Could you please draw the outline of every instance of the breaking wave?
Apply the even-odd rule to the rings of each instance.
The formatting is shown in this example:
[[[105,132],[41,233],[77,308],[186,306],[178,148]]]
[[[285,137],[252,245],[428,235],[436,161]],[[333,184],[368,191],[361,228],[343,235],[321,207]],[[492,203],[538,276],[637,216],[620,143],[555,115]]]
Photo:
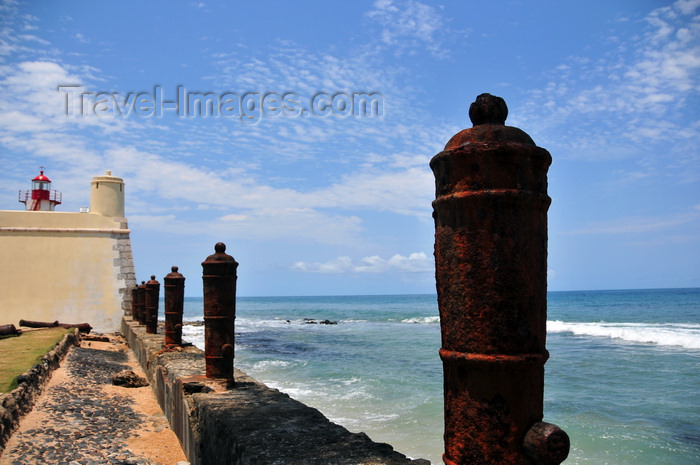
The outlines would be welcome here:
[[[426,317],[419,317],[409,318],[401,320],[402,323],[425,324],[440,324],[440,316],[428,316]]]
[[[655,344],[660,346],[679,347],[690,349],[700,349],[700,324],[684,323],[665,323],[661,324],[629,323],[583,322],[565,322],[558,320],[548,322],[547,327],[549,333],[570,333],[580,336],[605,337],[635,343]]]

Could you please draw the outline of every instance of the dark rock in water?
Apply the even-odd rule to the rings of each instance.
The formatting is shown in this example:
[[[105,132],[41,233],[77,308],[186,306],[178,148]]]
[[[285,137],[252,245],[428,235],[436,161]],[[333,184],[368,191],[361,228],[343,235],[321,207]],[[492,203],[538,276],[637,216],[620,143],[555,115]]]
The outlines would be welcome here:
[[[148,381],[144,378],[137,375],[131,370],[123,370],[115,375],[112,379],[112,384],[129,388],[133,388],[147,386],[149,385]]]
[[[304,324],[318,324],[333,325],[338,324],[337,321],[332,321],[327,319],[325,320],[317,321],[314,319],[308,318],[304,318],[303,321]]]

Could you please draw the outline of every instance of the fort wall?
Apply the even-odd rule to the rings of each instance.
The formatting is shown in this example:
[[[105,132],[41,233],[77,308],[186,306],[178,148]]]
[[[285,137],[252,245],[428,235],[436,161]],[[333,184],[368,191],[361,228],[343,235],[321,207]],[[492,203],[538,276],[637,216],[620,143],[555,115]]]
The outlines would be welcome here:
[[[234,370],[234,387],[226,388],[226,379],[206,378],[204,352],[192,346],[174,349],[165,349],[164,334],[147,334],[145,326],[125,317],[122,321],[122,332],[145,372],[162,409],[179,439],[190,462],[194,465],[295,463],[309,465],[429,465],[428,461],[422,459],[412,460],[397,452],[388,444],[376,443],[363,433],[352,433],[343,427],[331,422],[320,412],[293,399],[278,390],[269,388],[238,370]]]
[[[106,175],[95,177],[92,184],[90,212],[22,211],[0,211],[0,324],[18,324],[19,319],[68,323],[89,323],[95,330],[106,332],[119,330],[122,315],[131,313],[131,293],[127,291],[136,284],[129,229],[123,206],[123,181],[108,171]]]

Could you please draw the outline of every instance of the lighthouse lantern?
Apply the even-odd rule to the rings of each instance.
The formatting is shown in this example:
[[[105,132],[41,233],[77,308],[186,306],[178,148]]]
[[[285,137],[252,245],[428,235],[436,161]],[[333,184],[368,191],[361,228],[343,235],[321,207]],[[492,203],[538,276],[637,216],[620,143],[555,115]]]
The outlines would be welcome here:
[[[54,211],[56,205],[60,204],[62,200],[62,193],[50,190],[51,181],[48,177],[44,175],[43,166],[39,175],[32,179],[32,191],[19,191],[19,202],[24,203],[27,211]]]

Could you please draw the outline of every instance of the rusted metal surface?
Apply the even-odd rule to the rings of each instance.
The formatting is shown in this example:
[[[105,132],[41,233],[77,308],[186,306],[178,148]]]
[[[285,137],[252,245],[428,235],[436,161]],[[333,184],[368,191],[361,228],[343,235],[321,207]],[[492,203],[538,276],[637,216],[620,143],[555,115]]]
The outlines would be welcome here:
[[[160,283],[155,280],[155,275],[152,275],[150,280],[145,283],[145,313],[146,333],[157,334],[158,318],[158,311],[159,299]]]
[[[66,323],[61,323],[57,320],[53,322],[44,322],[25,320],[23,319],[19,321],[20,326],[35,328],[48,328],[52,327],[73,328],[77,328],[82,333],[89,333],[93,327],[88,323],[80,323],[76,324]]]
[[[26,320],[22,319],[18,322],[20,326],[35,328],[57,327],[59,324],[58,320],[51,322],[45,322]]]
[[[203,269],[203,295],[205,330],[205,345],[206,377],[211,378],[226,378],[231,385],[233,381],[233,366],[235,337],[234,330],[235,319],[236,275],[238,264],[231,256],[225,253],[226,247],[224,243],[220,242],[215,245],[215,253],[211,255],[202,263]]]
[[[146,319],[145,298],[146,288],[145,281],[143,281],[137,287],[136,299],[135,304],[138,311],[138,320],[140,325],[146,325]]]
[[[531,427],[526,434],[524,441],[525,454],[532,459],[533,463],[544,465],[559,465],[567,458],[570,447],[570,440],[567,434],[559,427],[550,423],[542,422],[538,422]]]
[[[184,297],[185,277],[178,271],[178,266],[173,266],[170,273],[164,277],[164,294],[165,328],[165,342],[166,346],[173,345],[180,345],[182,341],[182,321],[184,306]]]
[[[21,332],[13,325],[15,324],[8,324],[6,325],[0,325],[0,336],[18,335]]]
[[[436,181],[436,198],[434,202],[436,279],[441,326],[445,413],[445,464],[465,464],[521,465],[538,463],[525,453],[523,442],[529,429],[543,418],[544,364],[549,356],[545,346],[546,312],[547,211],[551,201],[547,193],[547,170],[551,163],[551,154],[536,145],[524,131],[504,125],[508,109],[503,99],[482,93],[469,111],[474,126],[457,133],[430,162]]]
[[[76,328],[82,333],[89,334],[92,329],[91,325],[88,323],[80,323],[76,324],[66,323],[59,323],[58,325],[59,327],[68,328]]]
[[[140,309],[137,306],[137,299],[138,285],[134,285],[131,289],[131,294],[132,320],[136,321],[140,321],[139,320]]]

